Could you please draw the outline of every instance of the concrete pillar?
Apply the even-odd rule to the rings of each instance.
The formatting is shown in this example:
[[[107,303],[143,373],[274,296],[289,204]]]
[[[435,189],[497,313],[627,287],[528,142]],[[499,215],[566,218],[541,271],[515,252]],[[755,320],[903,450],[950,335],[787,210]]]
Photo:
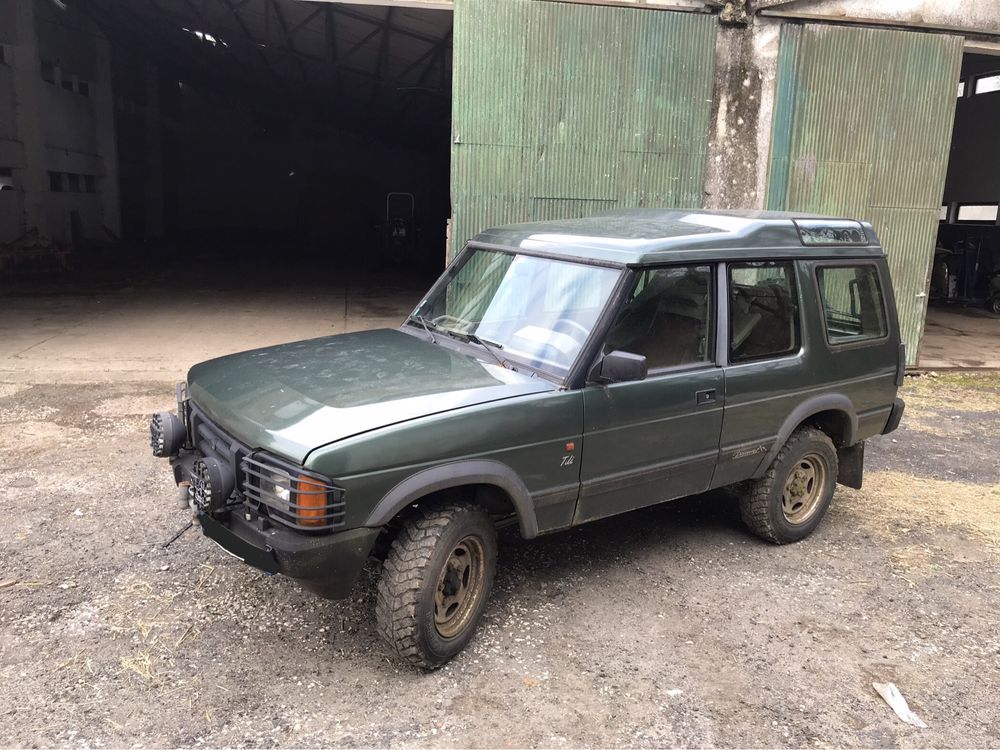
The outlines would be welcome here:
[[[159,82],[158,69],[147,61],[145,65],[146,99],[144,122],[146,147],[145,162],[146,173],[145,192],[145,227],[146,239],[158,240],[164,238],[164,194],[161,127],[159,103]]]
[[[751,16],[749,26],[720,26],[716,44],[716,79],[713,94],[712,117],[705,187],[705,207],[711,209],[761,209],[765,206],[780,24],[774,20]]]
[[[15,0],[14,20],[16,45],[12,48],[13,111],[14,133],[22,148],[21,160],[19,164],[23,214],[21,228],[22,232],[45,226],[45,209],[49,184],[46,166],[46,152],[41,120],[41,89],[45,84],[41,77],[41,65],[34,22],[33,0]]]
[[[111,70],[111,50],[107,39],[95,28],[95,41],[96,72],[94,104],[98,149],[98,153],[102,160],[104,171],[100,184],[100,196],[104,226],[117,236],[121,236],[121,208],[114,98]]]

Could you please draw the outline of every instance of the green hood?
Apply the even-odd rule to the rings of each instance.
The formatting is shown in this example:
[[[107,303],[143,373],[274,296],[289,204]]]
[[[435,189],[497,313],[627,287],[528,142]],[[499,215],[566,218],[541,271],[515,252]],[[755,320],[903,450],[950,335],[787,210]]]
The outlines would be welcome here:
[[[194,365],[188,373],[189,397],[220,427],[252,447],[265,449],[300,463],[317,447],[368,431],[428,415],[492,401],[554,389],[551,383],[483,362],[397,330],[380,329],[285,344],[226,356]]]

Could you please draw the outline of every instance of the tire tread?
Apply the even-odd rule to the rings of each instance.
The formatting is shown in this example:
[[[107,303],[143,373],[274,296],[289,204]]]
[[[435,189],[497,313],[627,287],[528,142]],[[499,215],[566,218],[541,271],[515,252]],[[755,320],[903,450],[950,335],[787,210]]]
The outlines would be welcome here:
[[[419,623],[417,609],[421,590],[425,583],[428,564],[442,535],[463,513],[484,511],[466,503],[451,503],[446,505],[423,509],[406,523],[390,546],[377,587],[376,616],[376,627],[379,635],[391,652],[402,661],[423,669],[434,669],[441,664],[422,652],[418,635]]]
[[[776,486],[778,469],[783,466],[788,457],[799,451],[798,445],[813,440],[819,440],[828,443],[835,457],[836,453],[831,440],[825,433],[815,427],[805,426],[795,430],[775,456],[764,475],[750,483],[748,491],[740,496],[740,509],[743,522],[751,532],[763,539],[775,544],[784,544],[791,541],[783,536],[773,522],[770,513],[771,498]],[[836,461],[830,468],[834,478],[837,472]]]

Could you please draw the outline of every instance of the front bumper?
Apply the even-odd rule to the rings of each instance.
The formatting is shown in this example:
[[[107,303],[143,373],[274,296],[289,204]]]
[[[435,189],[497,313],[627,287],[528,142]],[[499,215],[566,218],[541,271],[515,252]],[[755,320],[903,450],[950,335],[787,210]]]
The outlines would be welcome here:
[[[335,599],[347,597],[366,562],[379,534],[379,529],[324,530],[320,533],[303,533],[282,523],[280,518],[268,518],[271,508],[260,502],[255,504],[246,500],[240,480],[221,508],[208,514],[209,507],[197,502],[190,487],[194,480],[193,467],[198,458],[211,457],[228,469],[234,477],[241,477],[244,459],[253,452],[210,422],[185,398],[183,388],[178,388],[178,412],[184,420],[185,446],[169,457],[175,482],[187,490],[188,503],[197,513],[197,518],[204,534],[230,554],[269,574],[279,573],[296,580],[304,587],[323,597]]]
[[[366,562],[378,536],[380,529],[361,528],[319,536],[310,536],[269,524],[259,517],[240,515],[233,511],[226,520],[220,520],[203,513],[197,515],[203,533],[226,551],[250,565],[270,574],[280,573],[296,580],[305,588],[325,598],[340,599],[347,597]]]

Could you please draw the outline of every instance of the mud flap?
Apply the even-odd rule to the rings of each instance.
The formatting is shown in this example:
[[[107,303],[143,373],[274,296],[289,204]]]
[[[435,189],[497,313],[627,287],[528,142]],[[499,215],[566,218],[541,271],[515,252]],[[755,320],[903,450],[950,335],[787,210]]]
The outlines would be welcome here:
[[[864,440],[852,446],[846,447],[841,447],[837,449],[839,468],[837,482],[842,485],[856,489],[862,489],[864,461]]]

